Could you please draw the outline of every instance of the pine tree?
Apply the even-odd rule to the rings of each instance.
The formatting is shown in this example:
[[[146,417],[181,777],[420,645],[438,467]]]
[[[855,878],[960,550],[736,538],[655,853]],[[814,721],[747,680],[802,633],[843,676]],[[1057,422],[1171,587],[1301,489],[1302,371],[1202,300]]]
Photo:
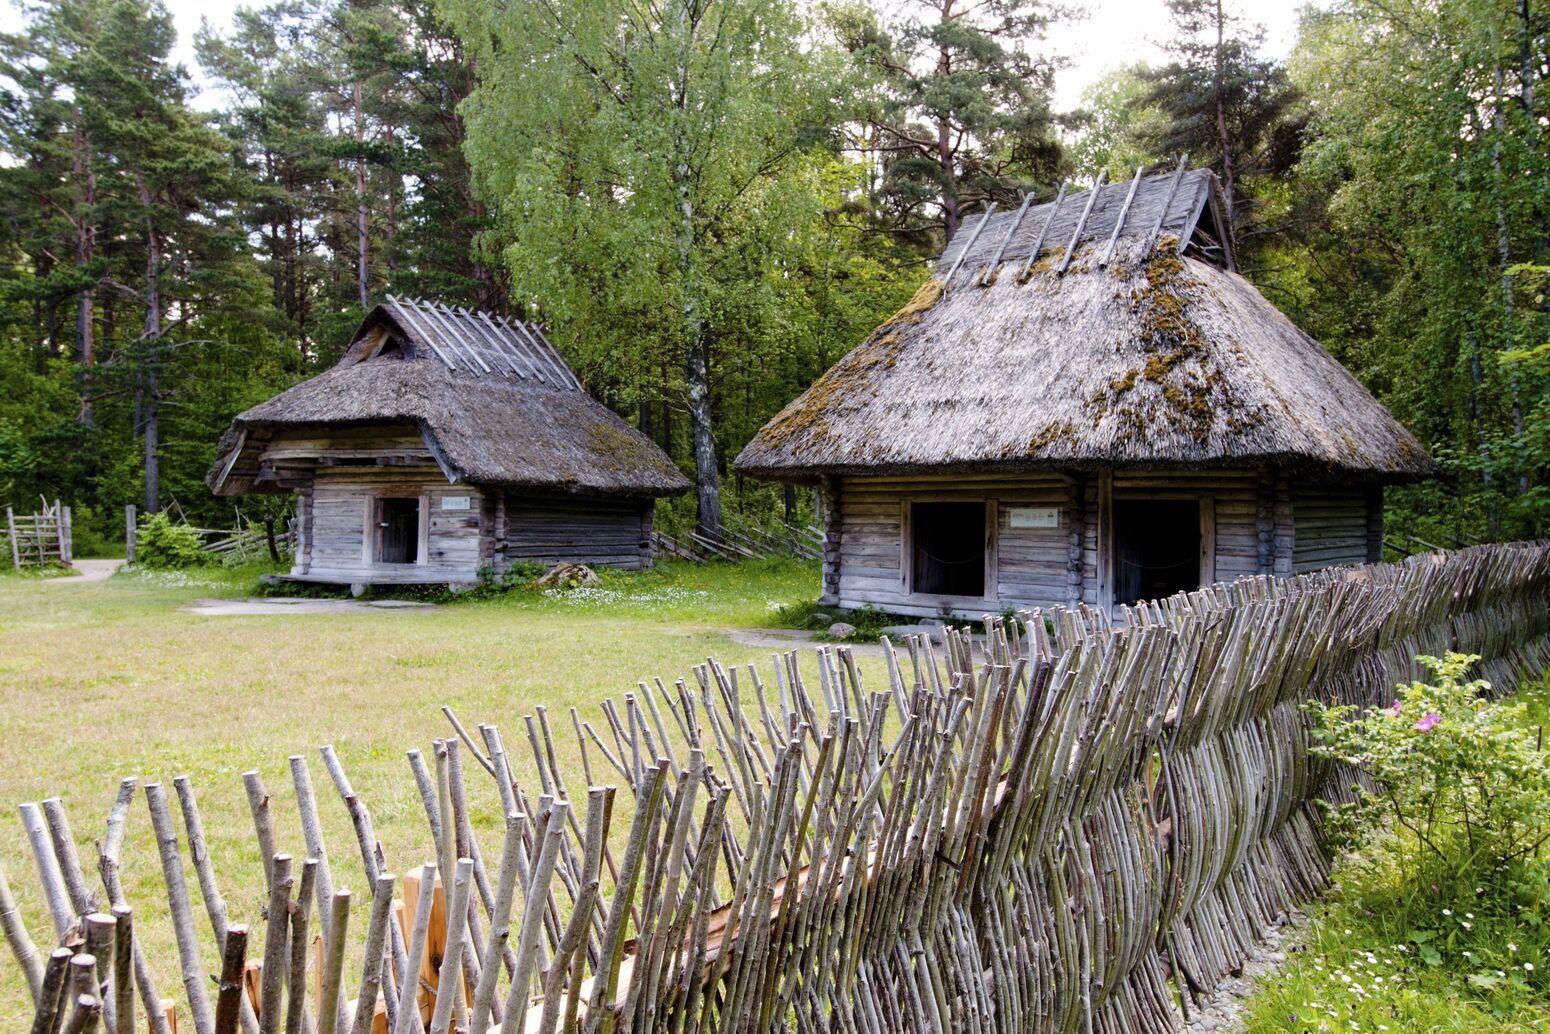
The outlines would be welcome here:
[[[935,228],[949,241],[959,228],[965,210],[988,201],[1016,199],[1022,185],[1047,182],[1056,176],[1063,161],[1050,104],[1054,67],[1051,57],[1036,50],[1057,10],[1041,0],[907,0],[898,24],[885,27],[866,11],[848,10],[838,21],[845,44],[879,77],[881,92],[867,118],[869,131],[860,146],[883,156],[882,202],[893,229],[911,231],[929,250]]]
[[[1210,164],[1222,182],[1227,221],[1241,231],[1248,213],[1246,185],[1257,175],[1286,171],[1296,160],[1301,123],[1295,104],[1297,96],[1283,67],[1260,55],[1264,31],[1235,14],[1224,0],[1166,0],[1176,33],[1165,45],[1174,60],[1145,74],[1152,87],[1137,101],[1136,108],[1159,108],[1167,119],[1149,133],[1146,142],[1158,155],[1189,154],[1194,165]]]

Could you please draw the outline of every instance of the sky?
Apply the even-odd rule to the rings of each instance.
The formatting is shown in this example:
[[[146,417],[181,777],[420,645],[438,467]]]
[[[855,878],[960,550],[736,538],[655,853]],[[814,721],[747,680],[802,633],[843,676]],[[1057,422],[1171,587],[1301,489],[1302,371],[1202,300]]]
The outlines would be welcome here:
[[[1056,51],[1066,56],[1070,64],[1057,74],[1054,102],[1057,111],[1076,108],[1084,88],[1111,68],[1143,59],[1157,60],[1161,55],[1156,42],[1167,37],[1170,28],[1164,0],[1071,0],[1071,6],[1085,9],[1086,17],[1054,27],[1050,41]],[[180,39],[175,55],[199,81],[199,73],[193,50],[193,36],[204,17],[220,30],[228,27],[235,4],[218,0],[165,0],[175,19]],[[1273,57],[1286,57],[1294,41],[1298,11],[1304,0],[1242,0],[1236,5],[1242,13],[1266,28],[1265,50]],[[11,31],[22,23],[14,0],[0,0],[0,29]],[[201,99],[201,106],[214,106],[219,97],[209,93]]]

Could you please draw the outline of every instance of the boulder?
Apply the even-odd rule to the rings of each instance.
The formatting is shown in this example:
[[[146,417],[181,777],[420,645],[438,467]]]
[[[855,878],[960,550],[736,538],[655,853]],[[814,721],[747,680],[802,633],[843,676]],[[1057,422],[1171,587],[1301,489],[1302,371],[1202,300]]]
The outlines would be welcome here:
[[[855,626],[845,622],[835,622],[828,627],[827,632],[831,638],[842,640],[853,638],[859,631]]]
[[[834,615],[820,611],[814,613],[807,619],[806,624],[807,628],[816,629],[824,628],[835,621]]]
[[[596,587],[602,584],[599,576],[590,568],[582,564],[570,563],[560,563],[551,568],[538,578],[534,584],[540,588],[557,588],[564,589]]]

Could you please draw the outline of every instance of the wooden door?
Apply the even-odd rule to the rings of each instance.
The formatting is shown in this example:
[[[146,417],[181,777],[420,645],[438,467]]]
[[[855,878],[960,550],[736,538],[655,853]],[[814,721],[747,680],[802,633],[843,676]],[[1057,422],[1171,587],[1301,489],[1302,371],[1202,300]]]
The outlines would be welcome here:
[[[384,498],[379,501],[377,528],[379,539],[378,561],[382,563],[411,564],[418,560],[420,502],[418,498]]]

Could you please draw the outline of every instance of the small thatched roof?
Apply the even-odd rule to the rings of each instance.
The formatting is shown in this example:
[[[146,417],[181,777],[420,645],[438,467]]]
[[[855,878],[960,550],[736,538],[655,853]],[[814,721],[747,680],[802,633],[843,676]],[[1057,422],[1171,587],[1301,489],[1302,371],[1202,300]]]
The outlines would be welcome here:
[[[430,451],[450,481],[644,497],[676,494],[690,487],[686,478],[655,444],[585,392],[541,331],[532,325],[429,303],[391,298],[367,315],[343,359],[334,367],[238,415],[222,439],[217,461],[206,480],[217,494],[236,494],[251,487],[262,445],[279,430],[408,422],[417,426]]]
[[[1207,170],[1188,171],[1179,169],[1001,215],[968,221],[916,297],[765,426],[735,461],[743,473],[799,481],[822,475],[1122,466],[1203,467],[1276,463],[1330,476],[1393,480],[1429,475],[1434,464],[1417,440],[1332,357],[1234,271],[1230,238],[1221,232],[1214,176]]]

